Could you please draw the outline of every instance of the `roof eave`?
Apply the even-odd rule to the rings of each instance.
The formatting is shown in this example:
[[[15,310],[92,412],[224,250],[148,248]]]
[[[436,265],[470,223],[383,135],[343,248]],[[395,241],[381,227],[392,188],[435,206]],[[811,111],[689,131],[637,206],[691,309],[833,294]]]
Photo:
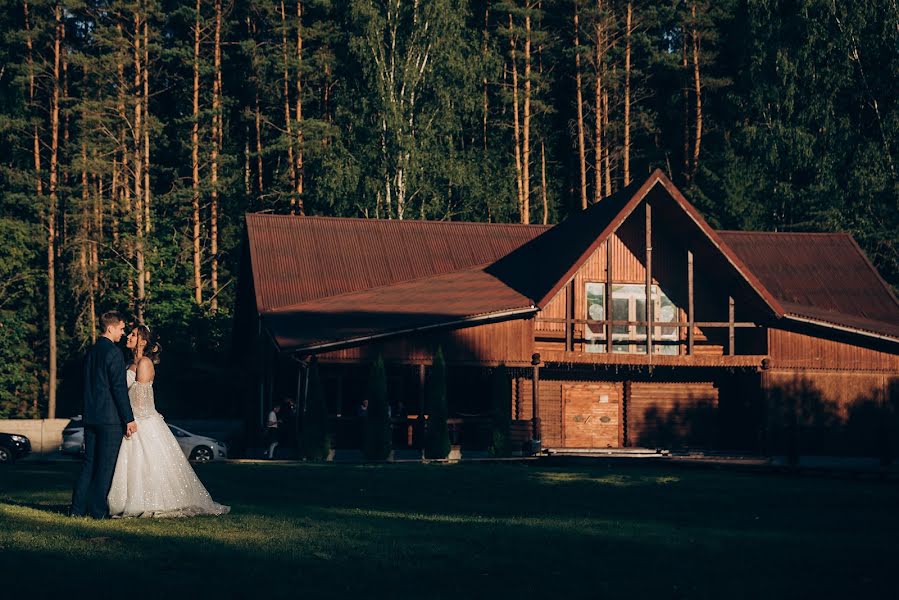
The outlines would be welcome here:
[[[457,326],[511,320],[540,311],[536,306],[531,305],[527,307],[494,312],[449,321],[358,337],[293,347],[283,347],[277,343],[277,339],[269,331],[269,334],[279,351],[292,353],[333,351],[370,342],[432,330]]]
[[[893,343],[899,343],[899,337],[882,334],[866,330],[833,323],[826,321],[788,313],[784,315],[783,319],[835,330],[856,335]]]

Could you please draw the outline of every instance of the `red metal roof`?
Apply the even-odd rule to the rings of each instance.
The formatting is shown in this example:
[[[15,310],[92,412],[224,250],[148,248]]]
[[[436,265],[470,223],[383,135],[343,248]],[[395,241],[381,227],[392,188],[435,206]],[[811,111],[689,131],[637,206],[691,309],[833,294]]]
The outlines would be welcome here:
[[[786,314],[860,330],[886,334],[899,339],[899,301],[849,234],[841,233],[783,233],[722,231],[718,234],[725,242],[745,262],[783,306]]]
[[[531,301],[480,269],[472,269],[320,299],[264,314],[263,320],[280,350],[320,348],[340,342],[344,345],[369,338],[484,319],[526,315],[537,311]]]
[[[257,308],[260,313],[321,298],[447,273],[489,264],[547,230],[547,226],[453,222],[391,220],[247,214],[246,219]]]
[[[554,226],[282,216],[247,214],[248,238],[257,309],[280,349],[321,347],[479,319],[514,318],[546,304],[599,245],[616,230],[648,194],[653,194],[668,223],[690,230],[697,249],[750,288],[775,316],[810,320],[821,325],[886,335],[899,340],[899,302],[849,235],[841,234],[804,234],[715,232],[661,171],[656,171],[641,185],[634,184]]]

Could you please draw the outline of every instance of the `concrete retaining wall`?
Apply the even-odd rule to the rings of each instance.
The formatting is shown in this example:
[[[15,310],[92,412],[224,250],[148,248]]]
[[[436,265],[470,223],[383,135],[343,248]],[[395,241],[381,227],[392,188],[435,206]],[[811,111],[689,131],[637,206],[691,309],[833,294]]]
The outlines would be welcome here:
[[[0,420],[0,432],[5,433],[23,435],[30,439],[33,454],[47,455],[56,453],[62,443],[62,432],[70,419],[13,419],[11,420]]]

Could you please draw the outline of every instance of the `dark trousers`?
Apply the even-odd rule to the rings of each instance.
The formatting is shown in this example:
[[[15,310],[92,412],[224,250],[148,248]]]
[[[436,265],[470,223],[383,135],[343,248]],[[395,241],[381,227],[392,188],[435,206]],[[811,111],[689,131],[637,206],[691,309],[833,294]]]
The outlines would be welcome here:
[[[86,425],[84,430],[85,442],[85,455],[82,469],[74,489],[71,510],[73,516],[89,516],[100,519],[108,517],[108,504],[107,497],[110,489],[121,442],[126,429],[121,425]]]

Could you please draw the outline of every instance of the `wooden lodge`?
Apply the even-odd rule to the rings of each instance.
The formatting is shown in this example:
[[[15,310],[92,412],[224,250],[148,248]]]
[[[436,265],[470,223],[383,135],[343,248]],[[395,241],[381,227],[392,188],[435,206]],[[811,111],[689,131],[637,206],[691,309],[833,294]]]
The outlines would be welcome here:
[[[732,452],[882,455],[899,395],[899,301],[849,234],[714,231],[663,173],[657,170],[645,182],[634,184],[553,226],[249,215],[235,326],[240,346],[254,350],[245,362],[256,378],[254,419],[261,421],[269,406],[291,396],[303,406],[303,375],[313,355],[318,361],[339,445],[351,445],[357,405],[365,394],[370,362],[380,354],[387,366],[396,445],[418,445],[415,421],[424,411],[423,390],[437,347],[442,348],[449,369],[448,398],[453,439],[465,448],[485,448],[489,439],[490,400],[487,379],[493,368],[505,364],[513,379],[511,405],[517,438],[530,448],[653,448],[723,450]]]

